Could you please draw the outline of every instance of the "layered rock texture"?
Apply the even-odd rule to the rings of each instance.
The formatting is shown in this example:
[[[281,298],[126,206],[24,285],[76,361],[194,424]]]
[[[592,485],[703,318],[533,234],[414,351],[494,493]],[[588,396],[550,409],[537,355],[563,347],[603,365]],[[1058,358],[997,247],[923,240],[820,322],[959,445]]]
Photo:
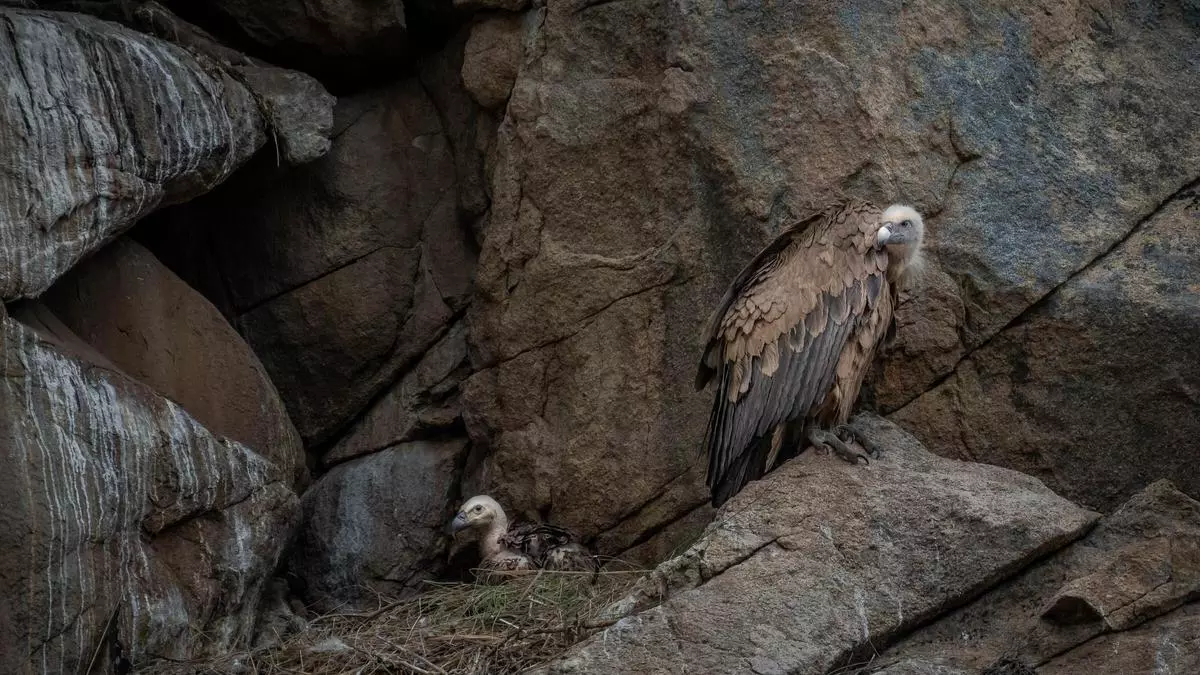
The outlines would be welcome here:
[[[262,585],[277,563],[287,535],[299,518],[298,501],[281,469],[244,445],[214,435],[175,403],[119,373],[75,357],[60,336],[49,339],[8,317],[0,327],[3,379],[0,389],[0,446],[7,467],[0,538],[11,553],[0,557],[0,587],[5,600],[0,630],[6,648],[0,654],[0,668],[7,672],[84,673],[95,667],[107,672],[121,658],[135,663],[150,657],[186,658],[220,652],[248,639],[254,628]]]
[[[312,160],[328,147],[328,125],[321,121],[333,101],[311,77],[261,65],[256,85],[208,55],[100,19],[74,14],[0,8],[0,66],[7,84],[0,108],[0,192],[0,296],[8,302],[0,328],[0,453],[7,468],[0,522],[0,596],[1,671],[8,672],[110,672],[157,657],[185,659],[218,653],[249,642],[258,629],[264,589],[301,517],[297,495],[307,473],[300,439],[259,359],[213,305],[131,240],[104,246],[152,210],[202,194],[227,178],[273,135],[289,139],[288,161]]]
[[[298,482],[306,471],[301,441],[274,387],[257,357],[211,304],[162,265],[154,256],[134,241],[123,239],[97,253],[63,277],[39,301],[66,327],[121,372],[148,385],[183,407],[210,431],[253,448]]]
[[[269,121],[260,114],[253,91],[197,53],[85,15],[0,8],[5,31],[0,47],[0,75],[8,85],[0,115],[0,139],[5,149],[0,180],[6,198],[0,210],[0,299],[38,296],[62,273],[158,207],[192,198],[224,180],[266,141]],[[278,84],[278,97],[298,87],[316,95],[311,79],[297,73],[290,84]],[[301,122],[311,136],[319,122],[307,118]],[[297,159],[312,159],[317,149],[297,154]]]
[[[0,73],[7,85],[0,123],[4,153],[2,177],[5,197],[0,218],[0,296],[6,299],[37,296],[65,270],[161,204],[189,199],[225,178],[265,141],[263,126],[250,93],[226,75],[209,73],[190,54],[175,46],[91,17],[3,9],[4,37],[0,47]]]

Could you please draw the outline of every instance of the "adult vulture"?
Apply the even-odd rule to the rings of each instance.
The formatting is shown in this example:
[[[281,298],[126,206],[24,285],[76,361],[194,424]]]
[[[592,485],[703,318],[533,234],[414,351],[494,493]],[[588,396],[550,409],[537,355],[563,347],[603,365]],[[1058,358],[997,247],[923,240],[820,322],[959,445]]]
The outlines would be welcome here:
[[[696,380],[697,391],[716,377],[717,387],[704,442],[708,457],[707,481],[714,506],[718,506],[773,468],[779,460],[793,455],[809,445],[829,448],[850,463],[866,457],[846,444],[853,438],[874,455],[879,451],[847,421],[865,376],[881,342],[893,334],[898,292],[919,263],[924,227],[921,215],[908,206],[893,205],[884,210],[858,199],[839,202],[785,230],[741,271],[712,315],[705,333],[706,343]]]

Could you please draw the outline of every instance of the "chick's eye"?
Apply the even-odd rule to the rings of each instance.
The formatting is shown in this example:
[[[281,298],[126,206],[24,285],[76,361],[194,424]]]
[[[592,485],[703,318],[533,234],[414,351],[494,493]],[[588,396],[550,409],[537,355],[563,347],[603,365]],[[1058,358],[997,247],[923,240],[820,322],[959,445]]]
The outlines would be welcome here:
[[[912,221],[910,220],[905,220],[901,223],[902,227],[903,227],[907,228],[912,226]]]

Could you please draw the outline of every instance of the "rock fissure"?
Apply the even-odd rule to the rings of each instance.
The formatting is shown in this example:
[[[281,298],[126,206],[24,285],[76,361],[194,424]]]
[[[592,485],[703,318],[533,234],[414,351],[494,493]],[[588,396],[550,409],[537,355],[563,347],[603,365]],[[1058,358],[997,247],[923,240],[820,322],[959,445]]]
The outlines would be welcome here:
[[[291,286],[275,292],[246,306],[237,308],[239,316],[248,314],[278,299],[319,282],[326,278],[350,267],[363,260],[383,251],[390,250],[396,250],[408,252],[418,250],[418,246],[403,246],[388,244],[382,244],[368,251],[342,262],[323,271],[316,276],[299,282]]]
[[[648,286],[644,288],[624,294],[612,300],[595,310],[590,311],[583,318],[579,319],[579,323],[566,334],[545,341],[520,350],[510,355],[503,356],[480,367],[480,371],[495,367],[511,361],[523,355],[559,344],[581,333],[600,315],[618,303],[676,283],[672,278],[668,280]]]
[[[619,556],[638,546],[647,542],[677,524],[693,515],[697,511],[709,505],[707,500],[703,500],[684,506],[677,515],[644,529],[642,533],[621,551],[616,554]],[[618,527],[621,523],[596,536],[598,537]],[[636,514],[623,520],[625,522],[634,518]]]
[[[393,378],[382,386],[343,426],[331,433],[330,440],[315,447],[314,452],[320,455],[326,455],[373,414],[377,407],[393,395],[393,391],[420,366],[419,360],[411,362],[397,370]],[[366,452],[347,457],[327,459],[326,470],[347,461],[388,449],[397,443],[425,440],[431,440],[443,434],[437,432],[432,436],[420,433],[418,429],[416,435],[396,440]],[[469,305],[458,310],[433,339],[433,344],[442,339],[464,320],[469,309]],[[418,398],[417,405],[442,402],[453,396],[453,392],[447,392],[440,397],[434,398]],[[438,386],[455,378],[452,372],[436,384]],[[430,392],[426,390],[419,395],[426,396]]]
[[[625,628],[605,641],[586,640],[558,662],[539,672],[588,672],[614,661],[640,672],[675,672],[656,651],[676,636],[689,635],[689,665],[704,672],[728,672],[744,669],[745,659],[768,661],[777,672],[826,672],[883,651],[939,617],[962,606],[1042,556],[1083,535],[1098,517],[1057,497],[1038,482],[1012,471],[935,457],[895,426],[873,418],[865,421],[891,451],[868,468],[807,452],[745,488],[718,515],[718,520],[686,553],[659,566],[650,577],[660,582],[644,586],[637,597],[617,604],[636,612],[621,621]],[[919,554],[936,542],[946,554],[946,564],[933,564]],[[847,494],[861,494],[864,513],[837,506]],[[829,556],[827,531],[837,533],[839,556]],[[775,639],[756,639],[766,625],[780,634]],[[945,527],[959,521],[965,527]]]
[[[902,410],[930,392],[937,389],[958,373],[959,368],[978,354],[984,351],[1000,336],[1023,325],[1033,316],[1037,315],[1056,298],[1060,291],[1104,261],[1110,255],[1136,234],[1168,205],[1200,185],[1200,178],[1188,182],[1160,202],[1121,236],[1104,250],[1050,289],[1002,326],[974,347],[964,352],[950,369],[922,390],[891,409],[883,411],[888,415]]]
[[[622,523],[638,518],[644,511],[668,493],[675,482],[688,473],[692,467],[688,467],[671,476],[662,482],[658,489],[645,499],[635,505],[626,513],[622,515],[619,522],[598,532],[597,536],[605,535],[620,527]]]

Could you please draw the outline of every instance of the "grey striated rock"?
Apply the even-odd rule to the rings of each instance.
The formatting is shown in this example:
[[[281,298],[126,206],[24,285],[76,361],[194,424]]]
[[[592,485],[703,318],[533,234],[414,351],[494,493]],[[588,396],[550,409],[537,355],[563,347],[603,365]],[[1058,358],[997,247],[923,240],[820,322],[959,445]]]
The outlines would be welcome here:
[[[247,56],[222,44],[206,31],[182,19],[158,2],[140,0],[135,3],[124,1],[110,4],[108,14],[116,14],[115,20],[124,21],[145,32],[183,47],[192,53],[212,60],[252,92],[267,123],[278,158],[294,165],[305,163],[324,155],[329,150],[335,100],[316,79],[304,73],[275,67]],[[70,5],[73,0],[66,0],[63,4]]]
[[[175,404],[122,375],[68,355],[48,339],[6,317],[0,325],[0,455],[6,468],[0,512],[0,593],[6,600],[0,614],[0,643],[21,648],[0,650],[0,670],[7,672],[85,672],[97,653],[123,656],[135,665],[153,656],[186,659],[221,653],[251,638],[262,590],[299,515],[298,501],[278,467],[242,445],[213,435]]]
[[[294,487],[306,477],[305,456],[301,440],[263,366],[245,342],[209,302],[163,266],[148,250],[125,237],[102,249],[66,274],[40,298],[41,303],[75,335],[104,356],[104,361],[177,403],[209,431],[243,444],[277,465]]]
[[[1150,485],[1104,519],[1087,536],[1033,566],[969,604],[916,631],[879,655],[869,672],[889,673],[904,662],[938,663],[970,673],[1054,673],[1058,675],[1113,675],[1148,672],[1189,673],[1200,659],[1196,618],[1200,605],[1200,504],[1164,480]]]
[[[6,195],[0,207],[0,299],[35,297],[71,266],[159,206],[186,200],[215,186],[252,155],[265,141],[263,122],[251,94],[227,74],[207,68],[187,51],[152,37],[88,16],[1,8],[0,15],[0,74],[8,92],[0,106],[0,193]]]
[[[444,547],[443,530],[452,513],[451,499],[455,474],[466,450],[464,440],[420,441],[400,444],[341,464],[324,474],[303,496],[303,521],[295,547],[288,556],[289,571],[303,582],[306,599],[316,610],[325,612],[348,606],[376,604],[380,593],[395,596],[434,574]]]
[[[303,164],[324,156],[330,150],[335,100],[319,82],[309,76],[299,72],[264,66],[241,66],[236,69],[240,79],[256,96],[269,123],[280,158],[291,164]]]
[[[891,423],[873,418],[867,427],[889,452],[869,465],[851,465],[833,456],[806,453],[748,487],[724,507],[700,540],[683,554],[660,565],[637,590],[610,610],[617,621],[538,673],[673,673],[698,672],[819,673],[865,661],[881,646],[988,589],[1022,567],[1084,534],[1098,515],[1068,503],[1031,478],[1010,470],[936,457]]]

